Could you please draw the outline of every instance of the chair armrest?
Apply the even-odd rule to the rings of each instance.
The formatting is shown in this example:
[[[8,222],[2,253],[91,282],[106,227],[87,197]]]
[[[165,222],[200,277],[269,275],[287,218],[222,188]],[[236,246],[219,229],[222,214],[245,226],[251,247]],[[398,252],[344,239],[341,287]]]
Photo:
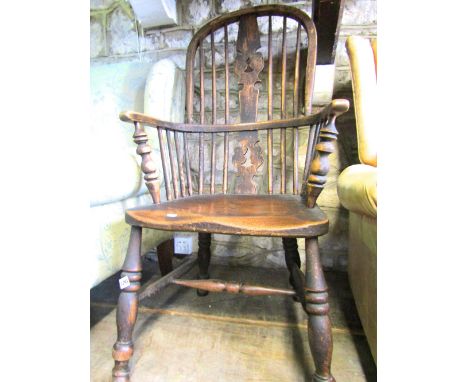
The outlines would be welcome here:
[[[296,118],[236,124],[194,124],[176,123],[165,121],[140,113],[128,111],[119,114],[122,121],[134,123],[135,127],[134,139],[138,146],[137,153],[142,156],[142,170],[145,174],[145,180],[155,203],[159,203],[159,183],[155,165],[149,156],[151,149],[147,143],[148,138],[142,125],[147,125],[157,128],[161,150],[161,156],[165,182],[169,183],[169,172],[162,143],[162,135],[164,130],[182,133],[213,133],[251,131],[270,129],[297,128],[303,126],[310,126],[309,140],[303,182],[303,190],[307,192],[306,203],[308,207],[313,207],[317,198],[324,186],[329,168],[327,156],[335,149],[333,143],[338,133],[334,124],[335,119],[349,109],[349,101],[342,99],[336,99],[318,112],[314,114]],[[177,159],[177,165],[181,166],[178,159],[179,155],[174,156],[171,151],[171,145],[168,145],[170,159],[173,186],[177,183],[174,173]],[[167,185],[166,190],[168,200],[172,200],[172,193]],[[187,174],[190,174],[188,166],[186,161]],[[176,138],[176,151],[179,151]]]
[[[310,115],[301,117],[268,121],[255,122],[232,124],[195,124],[177,123],[164,121],[148,115],[136,112],[130,111],[121,112],[119,116],[122,121],[127,122],[137,123],[163,129],[180,132],[202,132],[206,133],[219,132],[231,132],[248,131],[269,129],[286,128],[313,125],[327,118],[332,115],[336,117],[349,110],[349,101],[342,99],[336,99],[317,113]]]

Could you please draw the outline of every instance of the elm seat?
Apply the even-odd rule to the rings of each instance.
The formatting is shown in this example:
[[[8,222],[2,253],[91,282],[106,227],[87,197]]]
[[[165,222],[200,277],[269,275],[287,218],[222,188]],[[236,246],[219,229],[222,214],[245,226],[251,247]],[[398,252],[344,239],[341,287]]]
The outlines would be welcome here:
[[[175,200],[160,204],[129,209],[126,213],[126,222],[130,225],[169,231],[183,231],[206,232],[224,234],[239,234],[257,236],[296,237],[311,237],[324,234],[328,231],[328,219],[321,209],[317,205],[313,208],[305,208],[300,196],[290,195],[230,195],[219,194],[213,195],[194,196]]]

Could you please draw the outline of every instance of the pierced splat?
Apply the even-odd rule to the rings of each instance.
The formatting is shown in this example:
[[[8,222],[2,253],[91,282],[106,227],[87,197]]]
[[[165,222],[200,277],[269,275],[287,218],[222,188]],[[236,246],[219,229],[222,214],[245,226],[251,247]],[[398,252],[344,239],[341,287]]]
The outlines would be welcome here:
[[[264,66],[264,62],[262,54],[256,51],[261,47],[257,19],[255,15],[251,14],[240,17],[237,43],[237,54],[234,65],[234,72],[238,76],[239,92],[240,117],[241,123],[246,122],[256,122],[260,82],[259,75]],[[253,179],[258,169],[263,162],[262,150],[258,143],[258,135],[257,131],[240,133],[239,146],[235,150],[233,160],[234,166],[237,167],[237,180],[235,190],[236,193],[257,193],[257,186]]]

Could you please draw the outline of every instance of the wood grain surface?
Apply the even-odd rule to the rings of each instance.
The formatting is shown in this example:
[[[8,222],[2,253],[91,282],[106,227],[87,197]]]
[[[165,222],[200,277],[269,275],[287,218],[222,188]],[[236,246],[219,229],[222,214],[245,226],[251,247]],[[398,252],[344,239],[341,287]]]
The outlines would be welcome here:
[[[291,237],[309,237],[321,235],[328,231],[328,219],[318,206],[310,209],[305,208],[300,196],[288,195],[231,195],[217,194],[188,197],[157,205],[153,205],[131,209],[126,211],[126,222],[132,225],[165,230],[189,231],[260,236]]]

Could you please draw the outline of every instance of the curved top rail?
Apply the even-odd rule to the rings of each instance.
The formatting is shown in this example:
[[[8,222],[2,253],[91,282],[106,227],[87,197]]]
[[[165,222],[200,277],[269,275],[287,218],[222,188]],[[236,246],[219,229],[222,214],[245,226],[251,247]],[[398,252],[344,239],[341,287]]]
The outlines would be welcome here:
[[[297,8],[290,6],[278,4],[268,4],[244,8],[236,11],[221,15],[207,22],[196,32],[191,41],[188,48],[188,52],[194,53],[200,40],[203,39],[209,35],[211,31],[214,31],[225,25],[233,23],[239,20],[241,16],[249,14],[255,14],[259,17],[266,16],[286,16],[297,21],[310,33],[316,35],[315,25],[309,16],[303,11]]]
[[[188,47],[186,57],[186,70],[187,74],[186,81],[186,105],[190,124],[192,117],[193,106],[191,100],[191,93],[193,89],[193,78],[194,62],[197,50],[201,41],[211,33],[226,25],[236,22],[244,15],[253,14],[258,17],[267,16],[281,16],[290,18],[295,20],[306,30],[308,41],[307,66],[314,69],[306,71],[305,86],[305,114],[311,114],[312,110],[312,95],[314,79],[314,72],[316,62],[317,40],[317,35],[315,25],[309,16],[303,11],[297,8],[291,6],[279,4],[268,4],[244,8],[236,11],[221,15],[209,21],[198,30],[193,37]]]

